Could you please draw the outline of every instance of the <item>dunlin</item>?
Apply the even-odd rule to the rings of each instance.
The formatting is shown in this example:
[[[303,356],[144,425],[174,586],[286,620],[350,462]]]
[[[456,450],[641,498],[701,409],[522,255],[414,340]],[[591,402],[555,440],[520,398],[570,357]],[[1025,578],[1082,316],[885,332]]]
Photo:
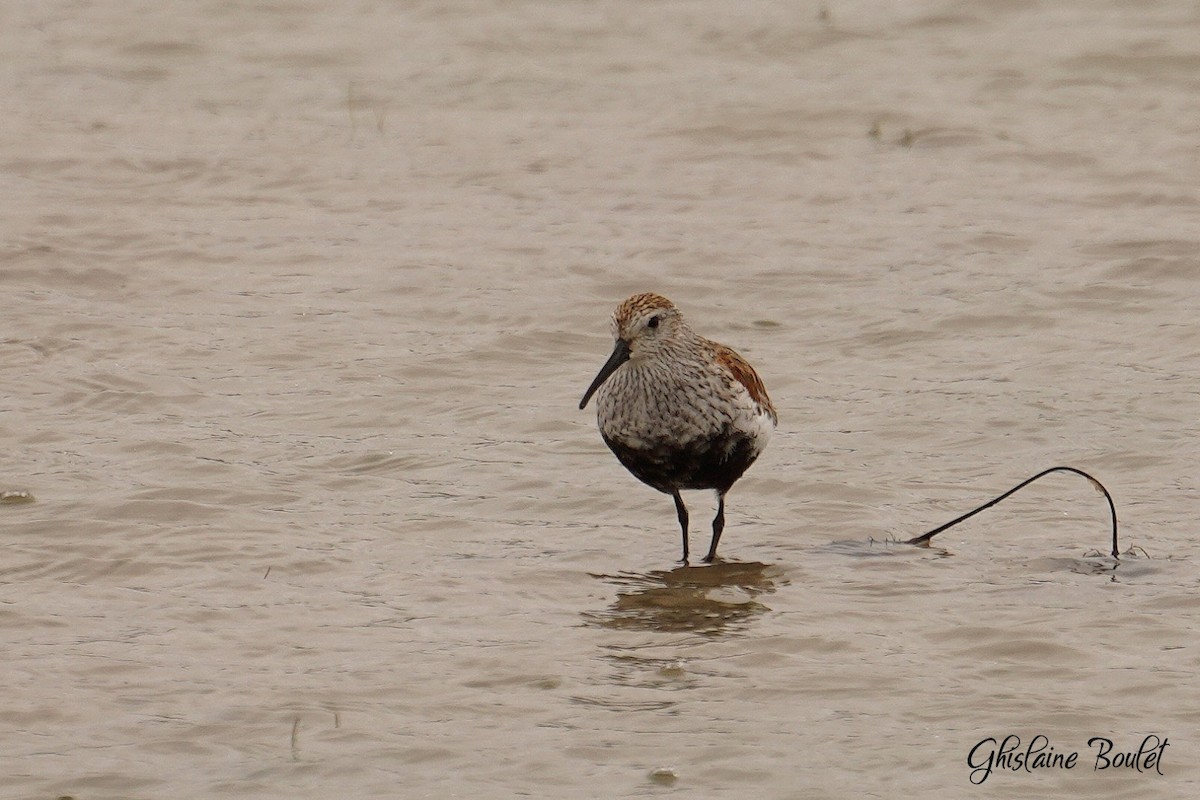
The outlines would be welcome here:
[[[598,424],[603,439],[619,460],[637,479],[673,497],[682,531],[683,563],[688,563],[688,513],[680,494],[680,490],[715,489],[718,502],[710,548],[703,561],[713,561],[724,526],[725,495],[765,448],[777,422],[777,414],[757,373],[737,352],[692,332],[673,303],[658,294],[644,293],[629,297],[616,308],[611,323],[615,344],[613,352],[583,396],[581,410],[596,393]]]

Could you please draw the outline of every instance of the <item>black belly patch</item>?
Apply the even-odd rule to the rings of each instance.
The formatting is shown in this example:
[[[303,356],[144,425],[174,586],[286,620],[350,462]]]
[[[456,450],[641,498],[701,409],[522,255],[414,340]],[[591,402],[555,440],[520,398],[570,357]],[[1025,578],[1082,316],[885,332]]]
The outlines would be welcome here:
[[[756,459],[753,438],[728,426],[717,435],[681,444],[660,442],[648,448],[632,448],[601,434],[605,442],[622,464],[638,479],[658,490],[668,494],[681,489],[715,489],[724,493],[735,483]]]

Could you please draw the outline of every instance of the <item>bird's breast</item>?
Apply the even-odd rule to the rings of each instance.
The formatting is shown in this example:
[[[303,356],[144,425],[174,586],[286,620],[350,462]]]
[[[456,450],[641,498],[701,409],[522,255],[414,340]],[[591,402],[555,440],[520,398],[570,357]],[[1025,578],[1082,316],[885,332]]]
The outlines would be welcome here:
[[[729,436],[732,431],[756,441],[761,449],[773,425],[771,419],[740,384],[731,384],[719,372],[700,370],[667,370],[641,369],[626,363],[597,393],[597,418],[601,432],[605,438],[632,449],[659,449]]]

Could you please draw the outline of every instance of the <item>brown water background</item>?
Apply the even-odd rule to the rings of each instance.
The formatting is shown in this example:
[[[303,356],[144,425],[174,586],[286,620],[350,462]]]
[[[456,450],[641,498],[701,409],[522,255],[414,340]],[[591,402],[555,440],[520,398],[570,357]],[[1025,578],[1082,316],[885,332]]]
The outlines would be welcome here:
[[[1197,571],[1200,266],[1200,7],[1194,2],[724,2],[718,1],[201,2],[7,2],[0,5],[0,293],[0,490],[30,492],[37,502],[0,505],[0,798],[371,797],[1195,797],[1200,780],[1200,582]],[[731,496],[721,566],[677,571],[678,535],[670,499],[635,482],[606,450],[578,398],[609,351],[607,316],[619,299],[641,289],[669,295],[701,333],[738,348],[760,371],[780,412],[780,432]],[[1054,475],[919,550],[885,541],[915,535],[1057,462],[1089,469],[1115,493],[1129,556],[1109,559],[1107,508],[1082,478]],[[1013,734],[1081,754],[1077,768],[997,773],[973,786],[966,757],[977,741]],[[1134,750],[1147,734],[1169,739],[1160,774],[1093,769],[1094,735]],[[693,549],[706,547],[707,496],[695,496]]]

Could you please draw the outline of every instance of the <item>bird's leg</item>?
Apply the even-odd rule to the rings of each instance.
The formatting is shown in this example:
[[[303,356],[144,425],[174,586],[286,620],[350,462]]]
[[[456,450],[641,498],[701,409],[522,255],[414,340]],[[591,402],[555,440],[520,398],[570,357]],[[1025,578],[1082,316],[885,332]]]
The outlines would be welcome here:
[[[676,490],[672,493],[682,531],[682,557],[681,561],[684,565],[688,564],[689,549],[688,540],[688,513],[678,490]]]
[[[713,534],[710,547],[707,555],[702,559],[706,563],[710,563],[715,559],[717,547],[724,527],[725,519],[724,515],[725,501],[723,492],[718,492],[718,509],[712,524]]]

